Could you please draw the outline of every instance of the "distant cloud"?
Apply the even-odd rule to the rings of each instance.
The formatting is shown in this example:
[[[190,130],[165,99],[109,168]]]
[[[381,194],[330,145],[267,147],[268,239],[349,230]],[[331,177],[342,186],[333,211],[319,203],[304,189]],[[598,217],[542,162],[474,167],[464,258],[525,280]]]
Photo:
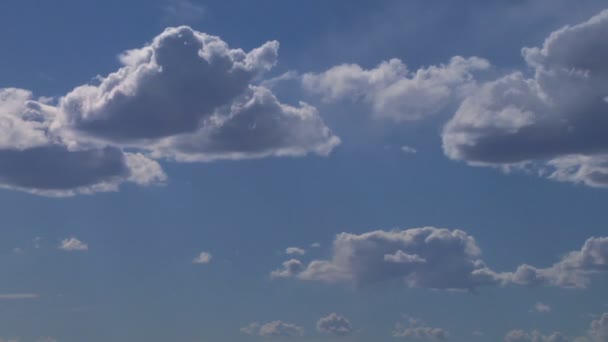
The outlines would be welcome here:
[[[285,251],[286,254],[289,255],[304,255],[306,254],[306,250],[298,247],[288,247]]]
[[[304,266],[302,262],[296,259],[291,259],[286,261],[282,263],[282,268],[275,270],[271,272],[271,278],[287,278],[295,276],[303,270]]]
[[[413,154],[417,153],[418,152],[417,149],[410,146],[405,145],[401,147],[401,149],[404,153]]]
[[[533,309],[535,312],[542,313],[550,313],[552,310],[550,306],[540,302],[538,302],[534,305]]]
[[[317,259],[305,265],[300,261],[295,259],[284,262],[282,267],[271,273],[272,278],[294,278],[305,281],[315,281],[336,284],[345,284],[358,287],[377,283],[400,282],[410,287],[434,289],[474,291],[479,287],[517,285],[524,286],[553,286],[567,288],[587,288],[593,275],[608,272],[608,237],[594,237],[587,239],[580,250],[568,252],[558,261],[549,267],[541,268],[525,264],[520,265],[512,272],[498,272],[488,267],[481,257],[481,250],[478,246],[474,237],[463,231],[431,227],[387,231],[378,230],[358,235],[349,233],[338,234],[333,243],[332,255],[329,260]],[[548,310],[543,304],[537,307],[541,310]]]
[[[212,254],[208,252],[202,252],[195,258],[194,258],[192,262],[196,264],[207,264],[211,262],[212,258]]]
[[[608,187],[608,139],[605,133],[608,128],[608,105],[604,99],[608,93],[608,45],[605,38],[608,27],[608,9],[582,23],[564,27],[550,34],[541,47],[523,48],[522,54],[528,67],[533,70],[531,79],[526,76],[527,72],[515,72],[482,85],[467,96],[454,116],[444,127],[442,135],[444,152],[448,157],[475,165],[530,169],[557,181],[567,181],[597,187]]]
[[[558,332],[551,333],[550,335],[544,335],[538,331],[527,332],[522,330],[513,330],[508,332],[505,336],[504,341],[507,342],[567,342],[568,340],[562,333]]]
[[[322,333],[334,335],[339,336],[345,336],[349,335],[353,333],[353,329],[351,324],[349,320],[343,316],[333,313],[329,314],[329,315],[318,320],[316,326],[318,331]]]
[[[163,19],[166,23],[174,25],[191,24],[201,21],[207,13],[206,9],[204,5],[191,0],[168,0],[163,8],[164,15]]]
[[[452,58],[448,63],[415,70],[411,70],[399,59],[393,59],[381,63],[375,68],[366,70],[356,64],[345,64],[333,67],[323,73],[307,73],[302,76],[302,82],[304,89],[314,94],[320,95],[325,102],[332,102],[344,99],[350,99],[359,100],[366,105],[370,106],[373,116],[379,119],[387,119],[395,121],[408,121],[419,120],[439,112],[455,101],[460,100],[469,94],[475,87],[474,73],[489,68],[489,62],[478,57],[466,58],[457,56]]]
[[[241,332],[242,332],[248,335],[255,336],[274,338],[275,337],[300,337],[304,335],[305,331],[303,328],[294,324],[282,322],[283,321],[273,321],[265,324],[253,323],[245,327],[241,328]]]
[[[88,249],[88,244],[83,242],[80,240],[74,237],[70,237],[70,238],[63,239],[60,244],[59,249],[66,251],[87,251]]]
[[[321,246],[322,245],[318,242],[315,242],[311,244],[310,247],[313,248],[320,248]]]
[[[14,300],[31,299],[35,299],[39,297],[39,295],[34,293],[0,293],[0,300]]]
[[[427,325],[422,320],[406,316],[406,323],[400,322],[396,323],[393,332],[393,337],[402,338],[413,340],[436,341],[443,341],[449,339],[449,332],[446,330],[441,328],[431,327]]]

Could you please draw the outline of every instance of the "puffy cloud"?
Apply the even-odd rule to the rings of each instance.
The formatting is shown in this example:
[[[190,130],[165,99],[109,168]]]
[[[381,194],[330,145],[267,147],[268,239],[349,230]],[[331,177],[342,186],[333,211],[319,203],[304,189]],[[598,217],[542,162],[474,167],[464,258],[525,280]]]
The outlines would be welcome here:
[[[0,187],[22,190],[38,194],[60,196],[117,190],[122,183],[130,182],[142,185],[161,184],[167,179],[160,165],[151,158],[190,162],[223,159],[259,158],[270,156],[300,156],[312,153],[327,155],[341,142],[324,123],[316,109],[308,104],[300,103],[296,106],[281,103],[267,88],[255,85],[263,73],[275,66],[279,43],[272,40],[248,52],[231,48],[219,38],[182,26],[167,29],[142,48],[126,51],[120,56],[121,68],[105,77],[98,76],[99,84],[82,85],[56,100],[42,98],[35,100],[30,91],[12,88],[0,89]]]
[[[275,270],[271,272],[271,278],[288,278],[296,275],[301,272],[305,268],[302,262],[296,259],[291,259],[286,261],[282,263],[282,268]]]
[[[454,116],[444,127],[442,135],[444,152],[452,159],[464,160],[472,164],[500,166],[519,164],[531,164],[542,169],[542,173],[556,180],[578,182],[593,186],[608,186],[607,168],[608,142],[605,132],[608,127],[608,104],[605,100],[608,90],[608,46],[605,37],[608,32],[608,11],[603,11],[587,21],[577,25],[565,27],[552,33],[545,41],[542,47],[524,48],[522,54],[528,66],[534,70],[534,76],[528,79],[522,72],[516,72],[485,84],[467,96]]]
[[[87,251],[88,249],[88,244],[74,237],[70,237],[70,238],[63,239],[60,244],[59,249],[66,251]]]
[[[152,147],[154,157],[171,159],[188,162],[199,161],[209,161],[217,159],[233,159],[256,158],[271,156],[302,156],[312,152],[325,157],[341,142],[323,122],[315,108],[302,102],[298,108],[280,103],[270,91],[261,87],[251,87],[245,96],[236,100],[230,107],[221,109],[202,123],[198,131],[188,134],[177,135],[163,139]]]
[[[539,302],[538,302],[533,306],[533,310],[536,312],[541,313],[548,313],[552,311],[551,307],[549,305]]]
[[[304,335],[305,331],[303,328],[294,324],[282,322],[283,321],[273,321],[265,324],[253,323],[241,329],[241,333],[242,332],[248,335],[264,337],[299,337]]]
[[[167,29],[142,48],[130,50],[121,55],[122,68],[102,79],[99,85],[85,85],[76,88],[60,100],[61,124],[99,137],[127,141],[163,137],[196,130],[201,119],[212,115],[215,109],[228,104],[247,89],[249,84],[255,77],[268,70],[276,63],[279,44],[275,41],[268,42],[248,53],[240,49],[231,49],[220,38],[195,31],[186,26]]]
[[[194,258],[192,262],[196,264],[207,264],[211,262],[212,258],[212,254],[208,252],[202,252],[195,258]]]
[[[306,254],[306,250],[298,247],[289,247],[285,249],[285,254],[290,255],[304,255]]]
[[[550,335],[544,335],[537,331],[528,332],[521,330],[512,330],[507,333],[505,337],[505,342],[567,342],[568,340],[563,334],[559,332],[555,332]]]
[[[589,331],[589,335],[593,340],[595,342],[603,342],[608,341],[608,313],[604,313],[600,318],[591,322]]]
[[[465,58],[457,56],[452,58],[449,63],[410,71],[400,59],[393,59],[383,62],[373,69],[366,70],[355,64],[345,64],[337,66],[319,74],[309,73],[302,75],[302,81],[303,87],[313,93],[321,95],[325,101],[334,101],[346,98],[359,99],[371,106],[373,117],[398,121],[405,121],[418,120],[440,111],[453,101],[461,99],[475,87],[473,72],[486,69],[491,65],[485,60],[477,57]]]
[[[359,235],[342,233],[337,236],[333,245],[333,255],[331,260],[314,260],[299,273],[295,274],[296,268],[284,273],[294,275],[303,280],[310,280],[334,283],[349,283],[357,286],[397,280],[403,281],[411,287],[418,287],[440,289],[450,289],[473,290],[480,285],[493,284],[500,282],[497,276],[484,274],[485,266],[480,258],[481,252],[473,237],[460,230],[450,230],[430,227],[385,231],[379,230]]]
[[[524,285],[549,285],[562,287],[579,288],[585,288],[591,282],[591,276],[597,273],[608,271],[608,237],[593,237],[587,239],[580,250],[571,252],[562,257],[558,262],[547,268],[537,268],[526,264],[519,266],[515,272],[502,274],[501,277],[509,283]]]
[[[55,109],[51,106],[35,100],[30,91],[14,88],[0,89],[0,186],[50,196],[64,196],[101,191],[115,191],[123,182],[131,182],[143,185],[162,183],[166,177],[158,163],[138,153],[127,153],[118,148],[108,146],[73,148],[68,147],[60,136],[55,135],[49,128],[56,115]]]
[[[422,321],[418,319],[410,317],[406,317],[408,323],[397,322],[393,331],[393,337],[430,341],[443,341],[449,339],[449,333],[447,330],[440,328],[436,328],[428,326]]]
[[[431,227],[387,231],[378,230],[361,234],[342,233],[337,235],[333,243],[331,258],[314,260],[306,265],[295,259],[284,262],[281,268],[270,273],[273,278],[296,278],[300,280],[360,286],[397,281],[401,281],[409,287],[449,290],[460,290],[473,291],[482,286],[551,286],[569,288],[584,288],[588,286],[594,274],[608,272],[608,237],[592,237],[586,240],[581,249],[567,253],[551,266],[542,268],[524,264],[520,265],[512,272],[497,272],[487,266],[481,257],[481,250],[472,236],[461,230],[453,230]]]
[[[331,313],[331,314],[318,320],[316,326],[318,331],[322,333],[330,334],[339,336],[343,336],[350,335],[353,331],[352,325],[348,319],[342,316],[335,313]]]

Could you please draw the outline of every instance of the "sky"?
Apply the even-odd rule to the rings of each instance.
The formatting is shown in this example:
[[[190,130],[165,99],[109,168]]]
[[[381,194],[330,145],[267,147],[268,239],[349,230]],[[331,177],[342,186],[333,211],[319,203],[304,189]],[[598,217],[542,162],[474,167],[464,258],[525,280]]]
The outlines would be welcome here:
[[[599,0],[420,1],[140,0],[7,0],[0,2],[0,198],[2,218],[0,252],[0,342],[132,342],[136,341],[223,342],[382,342],[405,341],[608,342],[608,233],[606,215],[608,184],[608,4]]]

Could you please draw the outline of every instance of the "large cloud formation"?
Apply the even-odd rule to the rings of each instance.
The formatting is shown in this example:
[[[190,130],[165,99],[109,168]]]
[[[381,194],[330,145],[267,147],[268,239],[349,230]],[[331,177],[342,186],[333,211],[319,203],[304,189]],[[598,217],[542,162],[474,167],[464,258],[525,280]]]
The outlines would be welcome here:
[[[333,243],[331,260],[314,260],[307,264],[295,259],[286,261],[281,268],[270,273],[273,278],[295,278],[307,281],[316,281],[335,284],[347,284],[358,287],[390,282],[402,282],[409,287],[448,290],[458,290],[473,291],[482,286],[505,286],[509,285],[530,286],[553,286],[567,288],[584,288],[589,285],[592,275],[608,271],[608,237],[589,238],[579,250],[568,253],[550,267],[540,268],[524,264],[512,272],[496,272],[486,265],[481,256],[481,250],[472,236],[463,231],[431,227],[387,231],[379,230],[358,235],[349,233],[338,234]]]
[[[445,126],[442,134],[444,151],[452,159],[464,160],[472,164],[500,166],[534,164],[551,178],[562,181],[578,182],[593,186],[608,187],[608,82],[608,9],[583,23],[565,27],[552,33],[545,41],[542,47],[524,48],[522,54],[527,64],[535,73],[530,79],[521,72],[515,72],[481,86],[464,100],[453,118]]]
[[[361,100],[371,106],[372,113],[376,118],[397,121],[407,121],[418,120],[441,111],[449,104],[466,96],[475,86],[474,72],[489,68],[489,62],[483,59],[475,57],[467,58],[457,56],[452,58],[448,64],[425,67],[412,72],[400,59],[393,59],[383,62],[373,69],[366,70],[356,64],[345,64],[333,67],[323,73],[307,73],[302,76],[303,87],[310,92],[320,95],[326,101],[335,101],[346,98]]]
[[[22,89],[6,88],[0,90],[0,187],[21,190],[42,195],[63,196],[100,191],[115,191],[121,183],[130,182],[144,185],[162,182],[167,178],[158,163],[139,153],[127,153],[116,147],[102,146],[73,148],[66,145],[61,136],[53,134],[50,128],[56,109],[43,103],[44,99],[38,101],[34,100],[31,92]]]
[[[326,155],[341,142],[324,123],[315,108],[305,103],[294,106],[282,103],[267,89],[256,84],[264,73],[272,68],[277,60],[279,43],[273,40],[248,52],[231,48],[219,38],[183,26],[167,29],[142,48],[126,51],[120,56],[121,68],[105,77],[98,77],[98,84],[81,85],[58,99],[34,99],[30,91],[10,88],[0,90],[0,186],[45,195],[69,195],[116,190],[122,182],[131,182],[143,185],[162,183],[166,177],[156,159],[193,162],[221,159],[259,158],[269,156],[300,156],[310,153]]]

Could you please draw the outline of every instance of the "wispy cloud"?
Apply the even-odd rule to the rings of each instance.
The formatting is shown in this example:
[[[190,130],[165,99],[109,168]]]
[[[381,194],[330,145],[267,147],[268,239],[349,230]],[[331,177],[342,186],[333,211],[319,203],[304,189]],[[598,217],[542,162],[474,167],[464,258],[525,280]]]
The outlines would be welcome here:
[[[35,299],[39,297],[39,295],[38,294],[30,293],[2,293],[4,294],[0,294],[0,300],[14,300],[31,299]]]
[[[74,237],[70,237],[70,238],[63,239],[60,244],[59,249],[66,251],[87,251],[88,249],[88,244]]]

